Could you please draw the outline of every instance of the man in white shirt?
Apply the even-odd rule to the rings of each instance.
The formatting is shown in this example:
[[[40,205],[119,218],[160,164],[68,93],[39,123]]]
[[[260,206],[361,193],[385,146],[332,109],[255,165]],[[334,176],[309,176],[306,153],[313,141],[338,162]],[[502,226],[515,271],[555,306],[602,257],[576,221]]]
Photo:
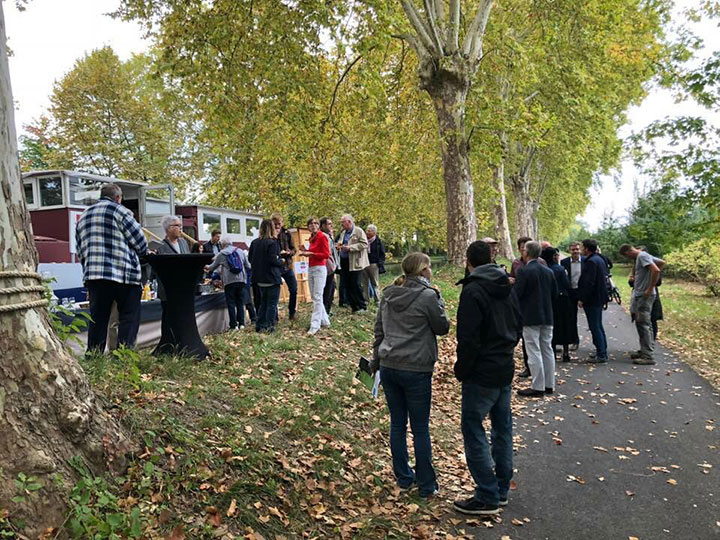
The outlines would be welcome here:
[[[578,286],[582,271],[582,265],[584,258],[581,254],[582,247],[580,242],[575,241],[570,244],[570,250],[571,256],[562,260],[561,264],[567,273],[570,283],[570,289],[571,319],[574,323],[573,325],[574,331],[572,343],[573,343],[576,350],[579,343],[579,337],[577,331],[578,293]],[[568,361],[569,359],[563,358],[563,361]]]

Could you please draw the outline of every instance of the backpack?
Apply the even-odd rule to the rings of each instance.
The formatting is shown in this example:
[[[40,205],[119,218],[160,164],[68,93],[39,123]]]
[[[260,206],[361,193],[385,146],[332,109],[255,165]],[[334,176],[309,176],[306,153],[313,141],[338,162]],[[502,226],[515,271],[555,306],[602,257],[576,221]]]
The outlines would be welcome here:
[[[229,271],[233,274],[240,274],[244,271],[244,266],[238,250],[236,247],[232,252],[226,255],[227,262]]]

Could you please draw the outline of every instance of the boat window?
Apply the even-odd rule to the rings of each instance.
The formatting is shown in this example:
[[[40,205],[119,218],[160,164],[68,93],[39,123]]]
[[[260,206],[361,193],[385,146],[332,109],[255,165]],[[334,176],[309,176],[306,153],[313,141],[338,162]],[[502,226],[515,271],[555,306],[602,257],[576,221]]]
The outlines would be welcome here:
[[[221,222],[220,215],[218,214],[207,213],[203,212],[202,225],[203,232],[210,237],[212,230],[221,230]]]
[[[226,232],[229,234],[241,234],[241,223],[240,219],[236,218],[226,218]]]
[[[62,186],[62,181],[60,176],[54,176],[50,177],[40,178],[38,181],[40,197],[40,205],[44,207],[51,206],[58,206],[63,205]]]
[[[148,188],[145,193],[145,211],[147,215],[167,215],[171,214],[170,191],[165,187],[160,187],[155,189]]]
[[[90,206],[100,199],[100,194],[101,188],[107,183],[80,177],[69,177],[69,204],[72,206]]]
[[[24,190],[26,202],[27,206],[32,206],[35,204],[34,197],[33,182],[29,182],[24,184]]]
[[[245,236],[255,238],[258,236],[260,224],[260,220],[253,218],[246,218],[245,223]]]

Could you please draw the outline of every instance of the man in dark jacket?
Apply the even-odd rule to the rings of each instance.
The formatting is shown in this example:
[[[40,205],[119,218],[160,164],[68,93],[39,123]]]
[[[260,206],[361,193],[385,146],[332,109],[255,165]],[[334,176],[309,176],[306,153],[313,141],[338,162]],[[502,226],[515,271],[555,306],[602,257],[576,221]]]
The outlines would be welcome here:
[[[523,337],[527,351],[532,380],[531,387],[519,390],[518,395],[528,397],[537,397],[553,393],[554,389],[555,361],[552,344],[553,324],[553,303],[559,294],[553,271],[537,262],[541,251],[541,246],[539,242],[532,241],[525,244],[527,263],[518,273],[514,289],[522,313],[523,329]]]
[[[603,306],[608,302],[607,278],[608,271],[605,261],[597,251],[597,241],[593,239],[587,239],[583,241],[585,260],[582,265],[582,270],[578,286],[579,306],[584,309],[596,351],[595,356],[588,359],[589,363],[607,363],[607,340],[602,321]]]
[[[507,504],[509,487],[513,472],[512,460],[513,448],[510,397],[514,367],[513,352],[519,340],[522,328],[518,306],[511,292],[512,288],[507,274],[496,264],[491,263],[491,246],[482,241],[475,241],[467,249],[468,277],[459,282],[463,286],[457,314],[457,360],[454,367],[456,378],[462,382],[462,427],[467,465],[476,483],[475,495],[469,499],[455,501],[454,506],[460,512],[473,515],[486,515],[499,513],[499,507]],[[489,414],[492,426],[492,458],[483,425],[483,418]]]
[[[585,259],[581,254],[581,243],[576,241],[571,243],[569,248],[571,256],[564,259],[560,263],[567,273],[570,284],[569,294],[571,302],[570,305],[570,316],[574,326],[574,331],[571,342],[575,345],[576,350],[579,344],[579,337],[577,331],[577,315],[579,298],[578,293],[579,280],[582,272],[582,264]]]
[[[297,302],[297,280],[293,268],[293,258],[297,252],[292,238],[292,234],[284,227],[284,219],[282,215],[276,212],[270,216],[276,231],[276,236],[279,248],[280,256],[283,262],[281,276],[287,286],[289,295],[288,306],[289,317],[292,321],[295,317]]]

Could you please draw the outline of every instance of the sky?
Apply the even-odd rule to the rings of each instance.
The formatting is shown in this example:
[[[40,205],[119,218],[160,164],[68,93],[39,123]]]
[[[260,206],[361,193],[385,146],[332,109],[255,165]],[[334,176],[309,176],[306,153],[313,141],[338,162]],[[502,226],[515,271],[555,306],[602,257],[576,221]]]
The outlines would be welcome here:
[[[71,70],[76,60],[93,50],[107,45],[112,47],[122,60],[147,50],[151,43],[142,37],[143,33],[139,25],[113,19],[106,14],[118,8],[118,0],[33,0],[24,12],[17,11],[14,0],[3,1],[9,45],[13,52],[10,62],[11,79],[16,106],[15,117],[18,134],[22,134],[24,125],[29,124],[47,109],[54,82]],[[645,191],[647,182],[626,159],[617,170],[601,179],[591,190],[591,203],[580,218],[591,231],[597,230],[606,215],[613,215],[621,219],[626,216],[634,201],[636,193]],[[676,104],[670,92],[654,89],[642,104],[628,110],[628,123],[621,131],[622,137],[670,114],[697,114],[699,108],[692,104]],[[709,49],[719,49],[718,29],[715,24],[703,22],[694,29],[704,38]],[[677,3],[682,7],[699,4],[701,0],[681,0]]]

